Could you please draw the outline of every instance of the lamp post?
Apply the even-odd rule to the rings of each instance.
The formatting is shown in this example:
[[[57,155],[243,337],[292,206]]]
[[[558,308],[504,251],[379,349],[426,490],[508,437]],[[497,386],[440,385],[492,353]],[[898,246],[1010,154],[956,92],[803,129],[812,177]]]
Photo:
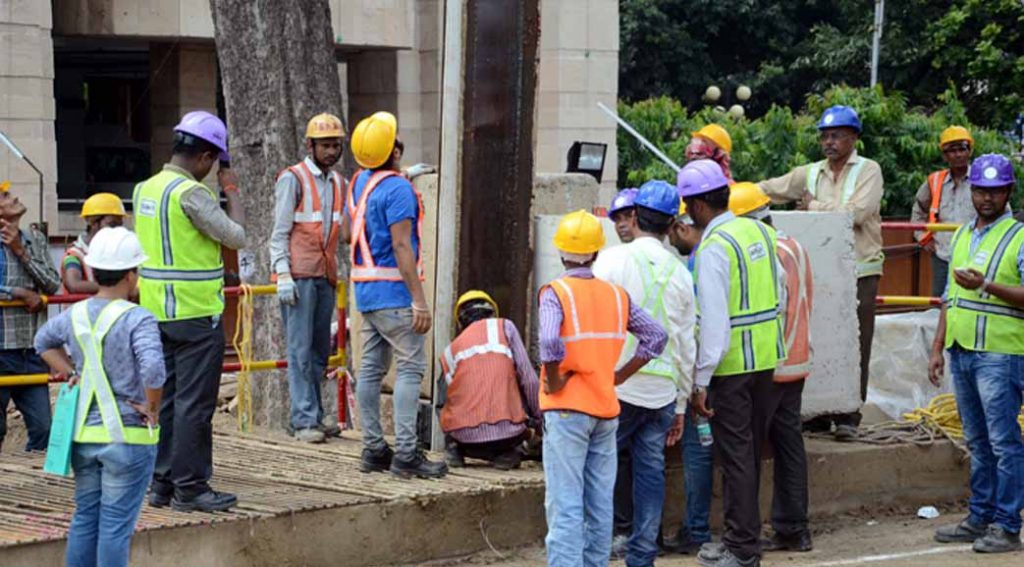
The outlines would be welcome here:
[[[731,105],[727,111],[724,105],[716,105],[715,109],[723,113],[727,113],[737,119],[742,118],[745,114],[745,107],[741,104],[737,103]],[[722,91],[717,85],[709,85],[704,94],[704,99],[710,103],[718,103],[722,98]],[[752,91],[750,87],[741,84],[736,89],[734,93],[735,99],[740,102],[746,102],[752,97]],[[732,99],[728,98],[721,102],[726,103]]]

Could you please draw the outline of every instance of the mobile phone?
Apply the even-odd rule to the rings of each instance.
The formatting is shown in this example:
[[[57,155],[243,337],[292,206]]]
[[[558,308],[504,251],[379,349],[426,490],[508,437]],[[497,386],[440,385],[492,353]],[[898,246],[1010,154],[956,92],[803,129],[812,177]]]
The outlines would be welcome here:
[[[960,275],[965,277],[969,275],[970,275],[970,270],[967,268],[960,267],[962,268],[956,268],[955,267],[954,272]]]

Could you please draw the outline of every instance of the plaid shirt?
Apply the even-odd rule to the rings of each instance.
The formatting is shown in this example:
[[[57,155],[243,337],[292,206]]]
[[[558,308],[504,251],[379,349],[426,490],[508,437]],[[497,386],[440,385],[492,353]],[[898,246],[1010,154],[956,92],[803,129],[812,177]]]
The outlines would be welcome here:
[[[50,258],[45,235],[33,227],[29,233],[22,231],[21,236],[27,254],[25,260],[19,259],[8,246],[0,243],[0,300],[12,300],[14,288],[22,288],[43,294],[54,294],[59,290],[61,283],[60,277]],[[46,321],[46,309],[33,315],[20,307],[2,308],[0,319],[0,350],[33,348],[34,337],[38,328]]]

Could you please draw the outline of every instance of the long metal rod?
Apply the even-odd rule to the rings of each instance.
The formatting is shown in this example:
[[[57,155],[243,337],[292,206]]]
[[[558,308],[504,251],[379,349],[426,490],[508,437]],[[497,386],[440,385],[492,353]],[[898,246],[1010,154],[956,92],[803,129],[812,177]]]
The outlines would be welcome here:
[[[617,123],[666,164],[671,167],[674,171],[678,172],[681,168],[665,154],[631,126],[631,125],[602,103],[598,101],[597,105],[601,109],[609,116],[614,119]]]
[[[878,81],[878,71],[880,52],[881,37],[883,32],[884,16],[884,0],[875,0],[875,7],[873,31],[872,52],[871,69],[870,86],[874,87]]]

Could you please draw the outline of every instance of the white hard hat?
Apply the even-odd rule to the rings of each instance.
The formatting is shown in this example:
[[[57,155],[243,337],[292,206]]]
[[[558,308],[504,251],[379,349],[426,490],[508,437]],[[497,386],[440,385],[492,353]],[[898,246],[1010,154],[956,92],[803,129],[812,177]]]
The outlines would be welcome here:
[[[138,237],[131,231],[126,228],[120,227],[106,227],[97,232],[90,243],[88,252],[84,259],[89,268],[112,271],[129,270],[137,267],[148,259],[142,249]]]

